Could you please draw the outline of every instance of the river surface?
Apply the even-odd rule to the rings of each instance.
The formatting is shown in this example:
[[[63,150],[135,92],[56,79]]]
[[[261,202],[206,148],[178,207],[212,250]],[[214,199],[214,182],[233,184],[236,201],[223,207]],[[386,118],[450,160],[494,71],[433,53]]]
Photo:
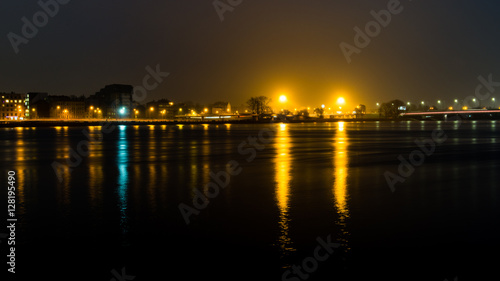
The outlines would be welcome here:
[[[28,274],[51,280],[118,280],[151,280],[386,280],[457,280],[475,280],[475,273],[494,273],[499,260],[500,236],[500,121],[444,121],[430,122],[404,121],[400,122],[343,122],[296,124],[253,124],[23,128],[0,128],[1,181],[6,187],[8,171],[15,171],[17,188],[16,267],[19,275]],[[7,250],[5,240],[1,243],[3,260]],[[7,198],[5,187],[1,194]]]

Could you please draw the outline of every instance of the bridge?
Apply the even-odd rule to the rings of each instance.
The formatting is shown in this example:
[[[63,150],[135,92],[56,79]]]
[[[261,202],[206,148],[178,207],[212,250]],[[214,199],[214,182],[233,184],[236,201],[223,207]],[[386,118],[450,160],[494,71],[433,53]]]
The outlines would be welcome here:
[[[436,120],[459,119],[457,118],[463,119],[478,120],[476,119],[496,120],[500,120],[500,110],[473,109],[467,110],[455,111],[451,110],[447,111],[437,111],[419,112],[401,113],[399,117],[411,119],[428,120]]]

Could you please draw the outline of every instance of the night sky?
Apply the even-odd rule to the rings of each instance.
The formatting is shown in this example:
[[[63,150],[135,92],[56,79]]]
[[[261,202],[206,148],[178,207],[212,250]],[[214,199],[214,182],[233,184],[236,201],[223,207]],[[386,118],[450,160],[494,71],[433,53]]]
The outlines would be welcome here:
[[[339,46],[342,41],[354,46],[355,26],[362,28],[373,18],[369,11],[385,9],[390,1],[262,0],[244,0],[230,12],[224,12],[222,22],[211,0],[172,1],[146,0],[71,1],[59,7],[58,13],[48,21],[28,43],[19,45],[19,54],[15,53],[8,37],[9,31],[22,36],[22,16],[32,21],[34,13],[42,9],[35,1],[3,0],[0,4],[0,49],[1,55],[0,92],[24,92],[37,91],[68,95],[91,95],[106,85],[115,83],[141,85],[143,77],[147,74],[146,67],[160,65],[161,71],[171,73],[157,88],[149,92],[145,101],[166,97],[176,102],[189,101],[209,104],[223,99],[236,105],[244,103],[250,96],[267,95],[277,103],[280,94],[287,94],[289,101],[288,107],[332,105],[339,96],[345,97],[349,107],[362,103],[374,108],[375,103],[397,98],[406,101],[434,101],[438,99],[448,101],[474,94],[479,75],[493,75],[493,80],[500,81],[500,3],[493,1],[439,1],[409,0],[401,1],[402,12],[392,15],[390,23],[380,31],[360,53],[351,55],[352,62],[348,63]]]

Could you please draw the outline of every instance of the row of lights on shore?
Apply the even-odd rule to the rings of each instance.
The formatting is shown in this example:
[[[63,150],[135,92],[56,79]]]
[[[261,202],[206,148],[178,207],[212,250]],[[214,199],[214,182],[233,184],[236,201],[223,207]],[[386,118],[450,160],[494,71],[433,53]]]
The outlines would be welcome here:
[[[454,99],[454,103],[457,104],[459,103],[459,101],[458,99]],[[440,105],[442,104],[442,102],[441,100],[437,100],[437,104]],[[476,103],[478,99],[474,98],[473,97],[472,102]],[[464,106],[461,108],[465,110],[469,108],[467,106]],[[496,100],[493,96],[491,99],[492,102],[495,102]],[[423,101],[421,101],[421,105],[425,105],[425,102]],[[381,104],[377,102],[376,104],[378,108],[380,105]],[[450,106],[448,109],[452,110],[453,108],[453,106]],[[407,105],[410,106],[411,104],[411,102],[407,102]]]

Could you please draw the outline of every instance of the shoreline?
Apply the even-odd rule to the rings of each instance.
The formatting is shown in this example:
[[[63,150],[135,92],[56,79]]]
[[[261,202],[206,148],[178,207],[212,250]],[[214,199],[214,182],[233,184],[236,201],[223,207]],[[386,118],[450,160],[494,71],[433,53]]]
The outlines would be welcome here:
[[[31,127],[76,127],[97,126],[101,126],[107,123],[118,125],[130,125],[134,126],[139,125],[178,125],[233,124],[258,124],[285,123],[318,123],[341,122],[383,122],[406,121],[446,121],[446,120],[433,118],[426,119],[406,118],[393,119],[383,118],[337,118],[333,119],[315,119],[293,120],[258,120],[260,121],[246,119],[244,120],[191,120],[107,120],[103,119],[91,120],[37,120],[11,121],[4,121],[0,122],[0,128]],[[500,120],[500,118],[468,118],[464,120],[474,121],[479,120],[488,120],[492,121],[496,120]]]
[[[246,119],[244,120],[230,120],[226,119],[216,120],[141,120],[107,120],[103,119],[95,120],[35,120],[13,121],[4,121],[0,123],[0,128],[29,127],[58,127],[62,126],[67,127],[101,126],[106,123],[117,125],[130,125],[134,126],[139,125],[183,125],[228,124],[263,124],[280,123],[284,122],[289,123],[315,123],[338,122],[383,121],[392,121],[385,119],[350,119],[317,119],[295,120],[262,120],[258,121]]]

